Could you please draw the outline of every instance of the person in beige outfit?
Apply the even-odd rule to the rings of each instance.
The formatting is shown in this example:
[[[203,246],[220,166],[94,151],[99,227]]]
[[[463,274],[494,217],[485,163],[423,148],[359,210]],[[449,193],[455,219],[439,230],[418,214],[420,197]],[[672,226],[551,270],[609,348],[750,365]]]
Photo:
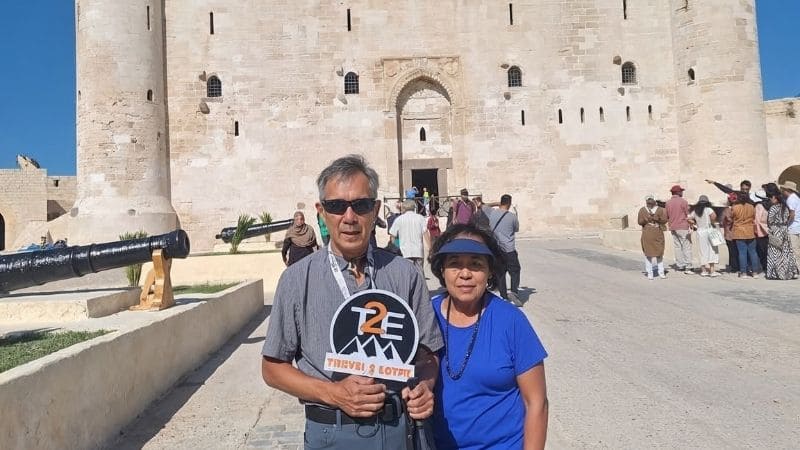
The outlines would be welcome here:
[[[658,276],[663,279],[666,278],[663,260],[665,245],[664,231],[668,219],[665,209],[658,206],[653,195],[646,196],[646,205],[639,210],[638,217],[638,223],[642,227],[641,242],[642,248],[645,258],[645,268],[648,280],[653,280],[653,267],[656,266],[658,270]]]

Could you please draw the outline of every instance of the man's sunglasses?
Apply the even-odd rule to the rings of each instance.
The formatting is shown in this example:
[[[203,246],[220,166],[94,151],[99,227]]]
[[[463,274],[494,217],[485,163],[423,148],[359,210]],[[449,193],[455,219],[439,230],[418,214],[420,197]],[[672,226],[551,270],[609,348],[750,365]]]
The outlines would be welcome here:
[[[373,211],[376,204],[376,199],[372,198],[362,198],[350,201],[338,199],[326,200],[322,200],[321,203],[325,211],[331,214],[342,215],[347,211],[348,207],[352,207],[354,212],[359,215],[364,215]]]

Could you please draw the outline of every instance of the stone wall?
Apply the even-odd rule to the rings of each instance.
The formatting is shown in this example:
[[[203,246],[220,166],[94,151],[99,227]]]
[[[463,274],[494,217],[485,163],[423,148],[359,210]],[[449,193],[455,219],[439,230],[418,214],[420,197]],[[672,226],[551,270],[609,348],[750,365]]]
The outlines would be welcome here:
[[[493,202],[503,193],[511,193],[520,215],[522,234],[537,235],[609,228],[613,218],[635,213],[645,193],[654,192],[665,198],[672,183],[686,183],[691,197],[706,189],[702,178],[739,179],[745,171],[753,180],[767,176],[767,153],[753,0],[696,2],[652,0],[527,0],[510,3],[466,2],[462,0],[378,2],[364,0],[271,2],[208,0],[131,1],[77,0],[78,108],[78,191],[73,229],[91,228],[94,237],[132,219],[166,227],[173,205],[196,250],[212,249],[214,234],[241,214],[268,211],[277,219],[290,217],[296,208],[312,216],[317,193],[315,177],[327,162],[346,153],[364,153],[382,177],[381,196],[396,197],[424,172],[431,191],[453,195],[463,186]],[[358,93],[345,93],[344,80],[348,72],[358,76]],[[222,96],[208,96],[208,79],[221,79]],[[521,71],[521,84],[510,87],[509,69]],[[623,83],[622,70],[635,66],[635,76]],[[694,69],[697,78],[689,83],[687,68]]]
[[[105,0],[76,0],[77,108],[77,199],[71,211],[71,242],[82,243],[113,240],[122,232],[143,229],[152,235],[172,230],[176,225],[176,217],[170,202],[170,178],[167,136],[164,58],[164,28],[162,0],[128,0],[120,2]]]
[[[463,186],[491,201],[511,192],[519,209],[523,233],[551,234],[566,230],[608,228],[610,219],[635,210],[644,192],[665,191],[679,178],[670,5],[658,0],[631,3],[625,20],[620,1],[604,0],[514,2],[512,26],[507,3],[493,5],[452,0],[436,2],[403,2],[391,8],[364,0],[338,4],[310,1],[271,4],[268,10],[255,2],[193,1],[166,1],[169,119],[173,203],[196,248],[209,248],[214,231],[233,223],[240,212],[255,213],[268,209],[277,218],[289,217],[299,201],[309,210],[316,199],[315,175],[331,159],[350,152],[364,153],[382,176],[382,195],[397,196],[415,169],[436,168],[444,172],[439,194],[455,194]],[[629,60],[637,66],[637,82],[622,86],[620,66]],[[222,81],[223,96],[207,99],[205,79],[213,75]],[[344,77],[349,71],[359,75],[359,94],[344,94]],[[507,72],[510,67],[520,67],[523,85],[509,88]],[[422,125],[430,141],[418,140]],[[214,34],[210,34],[210,11],[214,18]],[[349,7],[351,31],[346,28]]]
[[[44,223],[47,219],[47,179],[46,170],[36,168],[31,165],[20,169],[0,169],[0,231],[0,250],[10,250],[18,234],[30,223]]]
[[[770,175],[772,179],[781,181],[792,180],[800,185],[800,98],[788,98],[765,102],[766,122],[769,144]]]
[[[76,200],[77,188],[77,178],[73,176],[49,176],[46,183],[47,191],[47,221],[52,220],[70,211]]]

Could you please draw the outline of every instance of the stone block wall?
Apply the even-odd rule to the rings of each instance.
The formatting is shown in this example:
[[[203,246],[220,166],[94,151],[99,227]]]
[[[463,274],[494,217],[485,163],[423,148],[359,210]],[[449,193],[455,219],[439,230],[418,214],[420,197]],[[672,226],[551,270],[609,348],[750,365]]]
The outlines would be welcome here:
[[[513,25],[507,3],[446,1],[434,2],[399,2],[390,9],[381,2],[353,1],[337,4],[309,0],[265,5],[259,2],[193,1],[167,0],[165,5],[169,122],[173,204],[196,249],[211,247],[213,232],[234,222],[240,211],[254,214],[267,209],[278,218],[289,217],[299,202],[309,210],[317,197],[315,177],[327,161],[350,152],[364,153],[382,176],[382,195],[398,196],[411,167],[420,168],[426,158],[446,174],[440,193],[455,194],[464,186],[492,201],[504,193],[513,194],[524,234],[553,234],[565,230],[608,228],[613,218],[636,210],[644,193],[664,190],[680,179],[672,55],[671,6],[661,1],[630,2],[625,20],[621,2],[609,0],[561,0],[513,2]],[[402,118],[405,96],[415,98],[414,83],[432,83],[449,103],[449,115],[438,99],[408,110],[427,125],[426,132],[434,141],[430,146],[420,145],[417,128]],[[637,68],[637,82],[623,86],[620,66],[630,60]],[[344,94],[344,75],[351,71],[359,75],[359,95]],[[205,80],[214,75],[222,81],[222,97],[207,98]],[[507,72],[514,65],[522,71],[522,86],[509,88]],[[214,34],[209,31],[213,12]]]
[[[38,222],[44,223],[47,219],[47,176],[45,170],[31,167],[25,167],[21,169],[0,169],[0,215],[2,219],[0,230],[0,250],[9,250],[16,237],[28,224]]]
[[[47,221],[52,220],[60,216],[69,212],[75,202],[77,193],[77,178],[73,176],[49,176],[46,183],[47,197]]]
[[[788,98],[765,102],[766,123],[769,145],[769,162],[771,179],[781,181],[792,180],[800,185],[800,98]]]

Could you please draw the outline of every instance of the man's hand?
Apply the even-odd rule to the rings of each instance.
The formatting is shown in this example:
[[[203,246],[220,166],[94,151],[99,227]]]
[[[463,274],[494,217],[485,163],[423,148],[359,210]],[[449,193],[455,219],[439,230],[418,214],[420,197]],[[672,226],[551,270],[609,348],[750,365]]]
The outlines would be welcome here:
[[[385,397],[385,385],[376,383],[374,379],[367,377],[352,375],[344,379],[333,384],[333,389],[331,394],[333,405],[338,407],[349,416],[354,417],[370,417],[374,415],[383,408]]]
[[[434,404],[434,396],[429,388],[427,383],[419,383],[413,390],[406,387],[402,390],[401,394],[403,399],[406,403],[407,409],[411,418],[415,420],[422,420],[426,419],[432,415]]]

